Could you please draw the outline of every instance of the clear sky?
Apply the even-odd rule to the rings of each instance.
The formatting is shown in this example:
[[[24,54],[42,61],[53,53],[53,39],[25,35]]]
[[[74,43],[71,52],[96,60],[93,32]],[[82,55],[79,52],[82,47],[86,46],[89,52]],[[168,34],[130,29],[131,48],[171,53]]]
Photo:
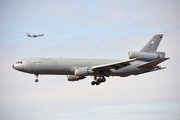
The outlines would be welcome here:
[[[135,120],[180,120],[180,115],[180,57],[179,53],[180,51],[180,0],[85,0],[8,0],[0,0],[0,82],[0,120],[72,120],[76,119],[81,120]],[[104,83],[99,86],[90,86],[93,77],[89,77],[81,81],[75,82],[68,82],[65,76],[39,76],[39,83],[34,82],[35,78],[34,75],[19,72],[13,69],[12,65],[19,60],[23,58],[38,57],[98,58],[119,59],[128,60],[127,55],[128,51],[138,51],[155,35],[153,34],[165,34],[157,51],[166,51],[166,56],[172,58],[160,65],[168,68],[167,69],[141,75],[137,76],[130,76],[125,78],[117,77],[112,77],[108,78],[106,83]],[[26,32],[33,34],[45,34],[43,37],[33,38],[26,37]]]

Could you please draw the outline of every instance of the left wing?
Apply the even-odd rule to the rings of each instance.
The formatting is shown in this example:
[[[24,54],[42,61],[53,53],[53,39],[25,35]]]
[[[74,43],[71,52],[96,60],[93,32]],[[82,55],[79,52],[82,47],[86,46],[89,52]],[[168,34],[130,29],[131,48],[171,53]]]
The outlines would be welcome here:
[[[134,58],[136,59],[132,59],[130,60],[117,62],[105,64],[102,65],[92,66],[90,69],[94,71],[99,70],[105,70],[114,68],[115,69],[119,69],[127,66],[131,64],[129,63],[140,59],[141,58],[139,58]]]

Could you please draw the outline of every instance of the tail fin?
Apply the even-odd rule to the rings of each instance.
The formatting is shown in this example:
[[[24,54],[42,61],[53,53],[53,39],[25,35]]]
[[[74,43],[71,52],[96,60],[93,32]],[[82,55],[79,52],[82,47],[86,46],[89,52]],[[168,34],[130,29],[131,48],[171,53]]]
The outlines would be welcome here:
[[[154,35],[154,37],[139,51],[141,52],[147,52],[156,51],[163,36],[163,34],[156,34],[158,35]]]

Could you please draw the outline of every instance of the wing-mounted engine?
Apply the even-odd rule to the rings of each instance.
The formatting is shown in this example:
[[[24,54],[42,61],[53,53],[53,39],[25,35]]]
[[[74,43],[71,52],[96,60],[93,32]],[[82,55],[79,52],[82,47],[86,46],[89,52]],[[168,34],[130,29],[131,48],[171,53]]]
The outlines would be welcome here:
[[[79,67],[81,68],[76,68],[74,71],[74,75],[67,75],[67,80],[70,81],[78,81],[87,77],[84,77],[94,72],[88,67]]]
[[[128,52],[129,58],[130,59],[136,58],[140,58],[144,60],[148,60],[149,61],[158,59],[163,58],[165,57],[165,53],[163,52],[158,52],[154,51],[150,52],[142,52],[130,51],[132,52]]]
[[[70,81],[78,81],[87,77],[84,77],[90,74],[94,72],[87,67],[82,67],[80,68],[76,68],[74,71],[74,75],[67,75],[67,80]]]
[[[76,68],[74,71],[74,75],[77,76],[86,76],[94,72],[88,67],[79,67],[81,68]]]
[[[67,80],[70,81],[78,81],[87,77],[83,76],[79,76],[71,75],[67,75]]]

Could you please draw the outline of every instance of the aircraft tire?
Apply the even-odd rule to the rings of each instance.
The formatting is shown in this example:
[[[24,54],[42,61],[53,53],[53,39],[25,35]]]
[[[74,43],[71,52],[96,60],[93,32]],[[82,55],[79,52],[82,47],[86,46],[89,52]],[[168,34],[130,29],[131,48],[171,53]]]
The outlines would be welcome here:
[[[36,84],[39,80],[37,79],[35,80]]]
[[[103,81],[101,80],[103,79],[99,78],[98,77],[97,82],[101,83]]]
[[[101,83],[97,81],[96,84],[97,85],[99,85]]]
[[[106,82],[106,79],[104,78],[100,81],[105,82]]]
[[[97,82],[93,81],[92,80],[91,85],[95,85],[96,83]]]

